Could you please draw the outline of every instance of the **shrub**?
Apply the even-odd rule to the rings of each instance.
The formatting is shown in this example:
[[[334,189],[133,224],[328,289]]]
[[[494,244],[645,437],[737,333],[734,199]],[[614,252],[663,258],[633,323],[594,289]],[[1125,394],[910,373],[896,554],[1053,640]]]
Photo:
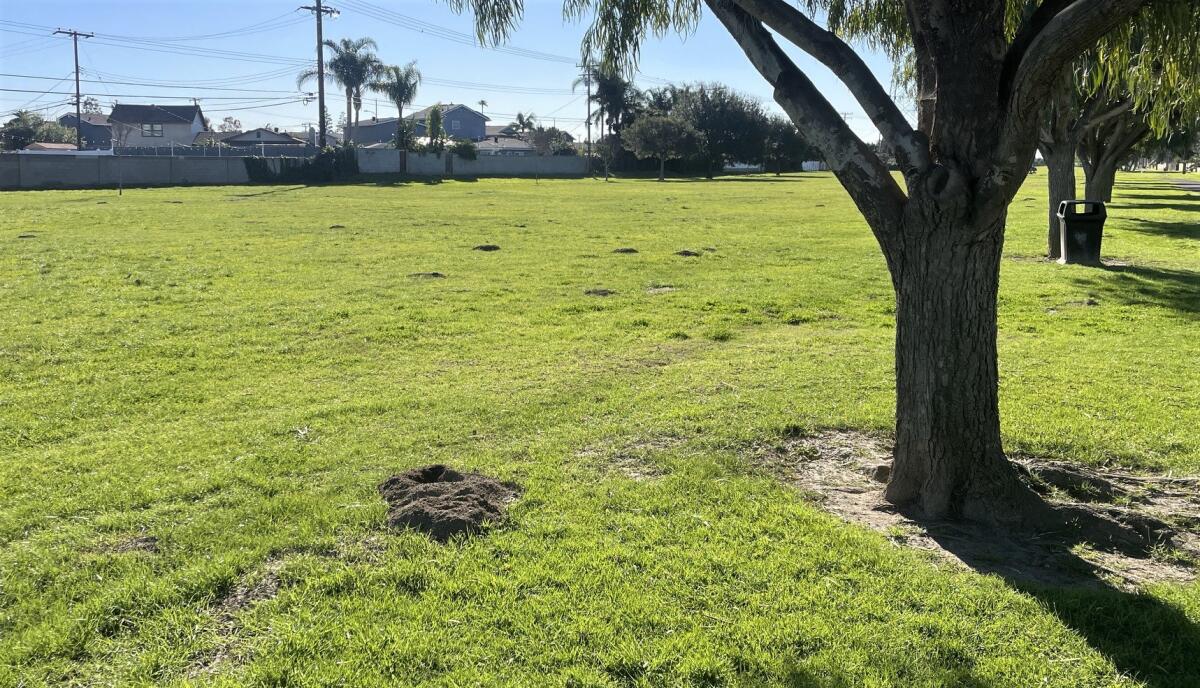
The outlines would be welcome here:
[[[477,157],[477,146],[473,141],[467,140],[457,140],[451,146],[451,152],[461,158],[467,160],[475,160]]]
[[[350,178],[359,173],[355,149],[351,145],[338,148],[326,147],[315,156],[307,159],[293,158],[281,158],[281,169],[277,173],[271,169],[267,160],[259,157],[244,157],[248,177],[254,182],[317,183],[338,181]]]

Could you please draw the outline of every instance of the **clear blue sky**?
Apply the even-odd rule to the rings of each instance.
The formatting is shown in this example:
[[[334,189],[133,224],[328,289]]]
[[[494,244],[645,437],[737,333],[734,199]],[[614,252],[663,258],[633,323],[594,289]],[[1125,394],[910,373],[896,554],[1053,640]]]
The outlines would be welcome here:
[[[107,108],[115,99],[125,103],[184,103],[195,96],[214,125],[228,114],[240,120],[245,128],[268,125],[291,129],[316,121],[317,104],[296,101],[295,75],[313,55],[315,39],[312,15],[295,8],[312,0],[90,0],[43,0],[24,2],[0,1],[0,73],[25,76],[0,76],[0,110],[5,116],[20,107],[44,108],[40,113],[53,116],[68,110],[70,96],[19,91],[73,91],[70,38],[50,36],[46,28],[70,28],[97,34],[95,38],[80,41],[85,94],[98,98]],[[457,34],[473,34],[470,18],[458,15],[437,0],[329,0],[341,16],[326,23],[326,38],[372,36],[384,61],[400,64],[414,59],[426,78],[415,104],[489,102],[485,111],[494,121],[507,123],[517,111],[537,113],[540,120],[582,135],[586,104],[581,91],[570,91],[578,71],[571,63],[480,48],[455,42]],[[643,46],[639,87],[653,87],[670,82],[719,81],[761,100],[771,111],[777,111],[769,89],[721,26],[710,16],[705,16],[694,35],[653,38]],[[567,58],[578,58],[583,25],[563,23],[560,2],[529,0],[522,25],[507,44],[515,48]],[[871,141],[878,135],[843,86],[810,59],[798,55],[798,60],[838,110],[854,113],[847,120],[860,135]],[[885,84],[892,70],[886,57],[867,51],[868,63]],[[368,97],[362,116],[394,116],[392,105]],[[330,89],[327,104],[334,119],[344,108],[344,97]],[[428,25],[451,30],[450,40]]]

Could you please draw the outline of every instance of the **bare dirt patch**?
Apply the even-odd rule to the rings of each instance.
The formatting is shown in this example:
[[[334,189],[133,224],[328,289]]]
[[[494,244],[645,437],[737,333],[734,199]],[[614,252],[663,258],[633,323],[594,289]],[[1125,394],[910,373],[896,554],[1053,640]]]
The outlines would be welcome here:
[[[630,247],[620,247],[613,250],[612,252],[618,254],[637,254],[638,250],[634,248]]]
[[[687,249],[676,251],[675,255],[682,257],[699,257],[702,253]]]
[[[1031,485],[1053,505],[1102,513],[1120,523],[1163,522],[1172,525],[1171,543],[1154,548],[1148,556],[1136,556],[1080,542],[1066,531],[1018,531],[974,523],[916,520],[903,514],[883,499],[883,489],[891,469],[891,443],[886,437],[851,431],[829,430],[806,436],[787,438],[770,445],[756,445],[750,453],[751,460],[803,491],[828,511],[846,521],[878,531],[898,545],[927,551],[944,561],[1023,582],[1063,586],[1113,586],[1129,590],[1153,581],[1185,582],[1196,579],[1195,563],[1200,561],[1200,478],[1142,476],[1124,471],[1087,469],[1073,464],[1025,458],[1018,459]]]
[[[193,678],[218,671],[222,667],[231,663],[244,663],[249,657],[239,653],[236,639],[242,628],[238,615],[259,603],[275,597],[281,587],[280,572],[284,563],[284,558],[277,556],[266,560],[261,566],[245,575],[212,606],[217,626],[218,643],[215,649],[197,658],[188,671],[188,676]]]
[[[420,279],[441,279],[447,277],[442,273],[438,272],[421,272],[411,273],[407,276],[411,278]]]
[[[665,470],[651,459],[653,454],[669,450],[682,444],[686,440],[676,436],[667,435],[619,441],[611,439],[585,447],[576,453],[577,457],[599,465],[603,469],[636,481],[644,481],[660,478],[666,474]]]
[[[121,539],[111,547],[110,551],[114,553],[125,553],[136,552],[157,553],[159,550],[157,537],[143,534],[142,535],[132,536]]]
[[[584,294],[590,296],[605,297],[617,294],[614,290],[603,288],[594,288],[592,289],[585,290]]]
[[[520,487],[476,473],[462,473],[443,465],[432,465],[410,470],[390,477],[379,486],[379,490],[389,508],[387,521],[390,526],[401,529],[410,528],[427,534],[436,541],[445,542],[455,535],[479,533],[485,525],[500,520],[508,504],[520,494]]]
[[[647,288],[646,293],[650,295],[654,295],[668,293],[676,291],[676,288],[670,285],[660,285]]]
[[[500,250],[499,245],[489,244],[476,245],[472,250],[479,251],[487,252],[491,252]]]

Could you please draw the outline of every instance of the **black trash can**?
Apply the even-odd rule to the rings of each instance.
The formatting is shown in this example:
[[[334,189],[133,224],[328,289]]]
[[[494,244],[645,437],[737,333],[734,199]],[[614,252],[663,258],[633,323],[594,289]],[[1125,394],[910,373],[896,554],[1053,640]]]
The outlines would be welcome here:
[[[1065,264],[1100,264],[1101,243],[1106,214],[1105,203],[1097,201],[1069,200],[1060,203],[1057,214],[1060,226],[1061,257],[1058,262]]]

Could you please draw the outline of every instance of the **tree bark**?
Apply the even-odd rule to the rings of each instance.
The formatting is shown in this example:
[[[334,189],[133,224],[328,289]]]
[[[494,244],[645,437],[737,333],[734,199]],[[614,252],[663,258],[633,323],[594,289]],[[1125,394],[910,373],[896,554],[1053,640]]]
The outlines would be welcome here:
[[[1092,174],[1086,179],[1085,188],[1085,200],[1111,202],[1116,170],[1113,163],[1105,162],[1092,167]]]
[[[1049,259],[1056,260],[1061,257],[1060,225],[1057,215],[1059,205],[1062,201],[1076,199],[1077,185],[1075,173],[1075,159],[1073,142],[1069,142],[1064,145],[1044,145],[1040,147],[1047,169],[1049,191],[1048,236],[1047,255]]]
[[[896,298],[896,440],[892,473],[884,495],[892,503],[931,519],[963,518],[990,522],[1019,520],[1035,499],[1004,455],[1000,434],[997,359],[997,295],[1004,215],[972,219],[948,210],[942,203],[927,203],[923,213],[907,213],[903,250],[893,275]]]
[[[353,142],[352,129],[353,117],[352,89],[346,89],[346,125],[344,133],[344,142],[348,144]]]

